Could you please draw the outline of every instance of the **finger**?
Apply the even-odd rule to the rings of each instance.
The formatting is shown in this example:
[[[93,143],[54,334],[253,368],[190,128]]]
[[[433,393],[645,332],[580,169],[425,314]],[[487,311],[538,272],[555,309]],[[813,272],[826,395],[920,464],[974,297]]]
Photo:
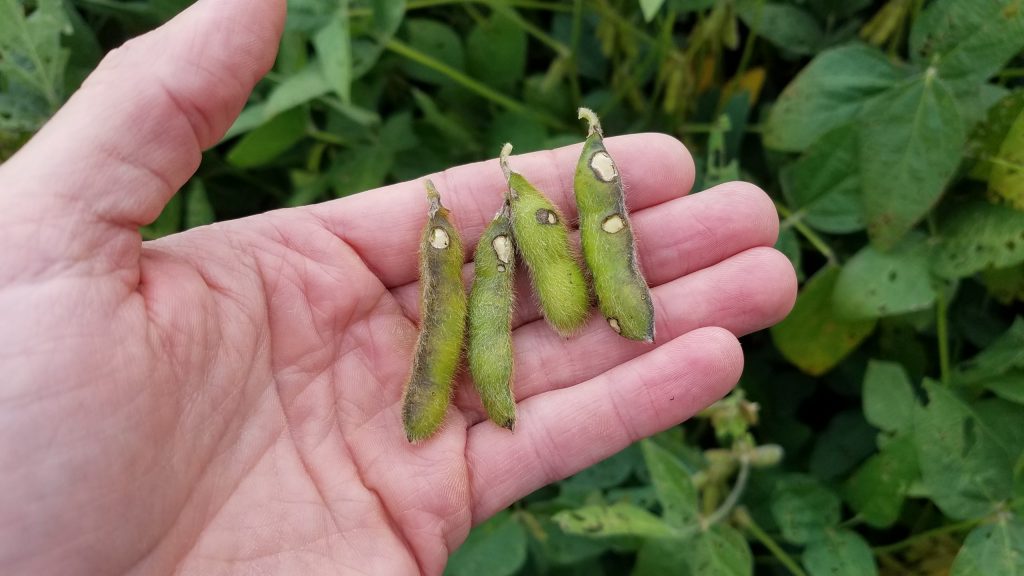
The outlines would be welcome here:
[[[338,235],[356,250],[387,287],[395,287],[414,281],[417,275],[417,250],[425,221],[427,205],[422,181],[410,181],[309,208]],[[606,139],[607,148],[616,160],[628,189],[627,199],[631,210],[639,210],[688,193],[693,183],[694,171],[692,158],[679,141],[664,134],[635,134]],[[450,209],[465,246],[472,247],[500,207],[507,186],[496,159],[458,167],[430,176],[439,188],[443,203]],[[572,181],[581,146],[575,145],[554,150],[513,156],[510,162],[513,169],[520,172],[539,188],[574,221],[576,214]],[[473,257],[471,248],[466,258]]]
[[[478,523],[538,488],[566,477],[619,451],[639,439],[676,425],[723,396],[737,383],[742,370],[743,358],[739,343],[732,334],[722,328],[706,328],[690,332],[582,384],[534,396],[520,404],[517,427],[514,435],[485,421],[469,429],[466,451],[470,474],[474,524]]]
[[[699,328],[715,326],[724,328],[737,337],[771,326],[786,316],[794,303],[797,283],[792,265],[786,257],[772,248],[760,247],[749,250],[710,267],[662,285],[652,291],[655,307],[658,342],[669,342],[681,335]],[[579,334],[568,340],[562,338],[539,319],[513,331],[515,377],[513,389],[518,401],[552,390],[568,387],[595,376],[651,350],[652,345],[624,340],[607,326],[603,319],[595,315]],[[467,376],[459,389],[457,403],[472,414],[468,416],[473,424],[485,418],[479,410],[479,401]]]
[[[674,199],[634,213],[631,218],[638,242],[638,255],[648,283],[653,287],[699,270],[754,247],[774,245],[778,234],[778,216],[771,199],[755,185],[735,181],[701,193]],[[541,318],[541,314],[532,295],[526,270],[516,274],[517,298],[513,326],[517,327]],[[414,282],[391,290],[410,318],[417,318],[419,314],[419,284]],[[473,271],[472,263],[462,269],[467,285],[471,282]]]
[[[0,203],[23,216],[62,221],[64,248],[86,255],[109,244],[108,238],[88,226],[115,227],[133,231],[156,218],[165,203],[198,167],[202,149],[217,143],[241,109],[255,83],[272,65],[284,19],[284,0],[201,0],[160,28],[132,40],[108,54],[71,99],[28,144],[0,168]]]

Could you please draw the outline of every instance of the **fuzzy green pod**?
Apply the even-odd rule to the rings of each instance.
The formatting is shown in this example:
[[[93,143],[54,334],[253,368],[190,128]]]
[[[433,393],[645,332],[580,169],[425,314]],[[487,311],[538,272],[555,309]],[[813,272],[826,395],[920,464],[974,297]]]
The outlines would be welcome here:
[[[443,421],[452,395],[454,376],[460,360],[464,340],[467,300],[461,276],[461,269],[464,257],[463,247],[457,231],[449,219],[449,212],[441,203],[439,194],[429,179],[426,184],[429,205],[427,225],[423,232],[420,253],[421,329],[417,342],[410,377],[403,396],[402,415],[406,436],[413,443],[427,438],[437,431]]]
[[[563,215],[554,204],[520,174],[510,170],[507,162],[512,146],[507,143],[502,151],[501,164],[509,185],[508,199],[511,210],[513,233],[517,249],[529,269],[533,287],[546,320],[564,337],[571,336],[585,323],[589,315],[590,299],[587,284],[577,257],[568,241],[568,229]]]
[[[513,431],[516,418],[516,403],[511,389],[513,370],[513,357],[511,327],[514,293],[513,276],[516,256],[512,233],[509,209],[507,203],[485,230],[476,247],[474,259],[474,279],[469,298],[467,356],[472,378],[489,418],[500,426]]]
[[[619,334],[628,339],[653,342],[655,337],[653,299],[639,266],[635,241],[627,212],[620,175],[603,142],[603,135],[596,115],[588,109],[580,108],[579,117],[588,121],[589,131],[577,167],[574,180],[575,197],[578,209],[581,246],[585,262],[591,273],[599,308],[610,326]]]

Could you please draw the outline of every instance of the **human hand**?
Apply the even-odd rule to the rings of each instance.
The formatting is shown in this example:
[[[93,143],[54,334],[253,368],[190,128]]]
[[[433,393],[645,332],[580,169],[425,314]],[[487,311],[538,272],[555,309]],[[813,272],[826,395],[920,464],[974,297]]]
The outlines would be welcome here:
[[[739,379],[743,358],[736,337],[779,321],[792,305],[796,284],[790,263],[772,248],[779,225],[770,199],[751,185],[736,183],[684,198],[693,181],[693,162],[678,141],[658,134],[607,139],[629,189],[643,268],[654,289],[658,342],[655,347],[621,340],[596,315],[578,337],[564,341],[543,323],[522,281],[514,324],[519,422],[514,435],[487,422],[468,382],[462,382],[443,430],[429,441],[409,446],[401,428],[400,399],[418,329],[417,245],[427,209],[421,182],[405,183],[311,207],[278,211],[142,243],[137,228],[151,220],[198,166],[201,149],[217,143],[274,57],[285,9],[281,0],[203,0],[163,27],[110,54],[83,87],[36,137],[0,169],[0,470],[0,564],[4,572],[33,574],[112,573],[438,573],[472,526],[539,487],[574,473],[643,437],[676,424],[725,394]],[[495,159],[433,175],[469,248],[499,204],[505,186]],[[573,216],[571,182],[578,146],[513,158],[514,165]]]

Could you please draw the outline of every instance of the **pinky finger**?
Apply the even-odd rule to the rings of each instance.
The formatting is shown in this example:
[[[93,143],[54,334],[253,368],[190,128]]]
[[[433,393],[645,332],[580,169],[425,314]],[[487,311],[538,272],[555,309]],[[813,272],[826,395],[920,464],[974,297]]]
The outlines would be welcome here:
[[[702,328],[683,335],[583,383],[534,396],[520,403],[517,431],[513,435],[485,421],[470,428],[466,453],[469,464],[474,524],[481,522],[518,499],[543,486],[566,477],[623,449],[631,443],[680,423],[723,396],[738,382],[743,366],[743,356],[739,343],[731,333],[721,328]]]

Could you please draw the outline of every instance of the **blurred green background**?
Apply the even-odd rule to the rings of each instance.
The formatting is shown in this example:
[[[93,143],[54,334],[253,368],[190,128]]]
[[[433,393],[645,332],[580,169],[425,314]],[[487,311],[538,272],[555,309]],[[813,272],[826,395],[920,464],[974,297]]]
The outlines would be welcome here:
[[[797,306],[785,323],[744,339],[748,366],[738,391],[692,421],[635,445],[582,473],[538,491],[473,531],[450,561],[450,574],[594,574],[995,575],[1024,574],[1024,326],[1018,318],[1024,293],[1024,15],[1022,0],[292,0],[278,59],[223,142],[207,152],[198,173],[143,235],[152,238],[220,220],[342,196],[496,155],[502,142],[514,142],[518,153],[579,142],[583,134],[574,109],[586,105],[600,113],[608,134],[661,130],[683,139],[698,161],[698,190],[733,179],[752,180],[774,197],[782,222],[778,248],[791,259],[803,284]],[[167,20],[190,3],[186,0],[0,0],[0,160],[9,157],[61,105],[108,49]]]

